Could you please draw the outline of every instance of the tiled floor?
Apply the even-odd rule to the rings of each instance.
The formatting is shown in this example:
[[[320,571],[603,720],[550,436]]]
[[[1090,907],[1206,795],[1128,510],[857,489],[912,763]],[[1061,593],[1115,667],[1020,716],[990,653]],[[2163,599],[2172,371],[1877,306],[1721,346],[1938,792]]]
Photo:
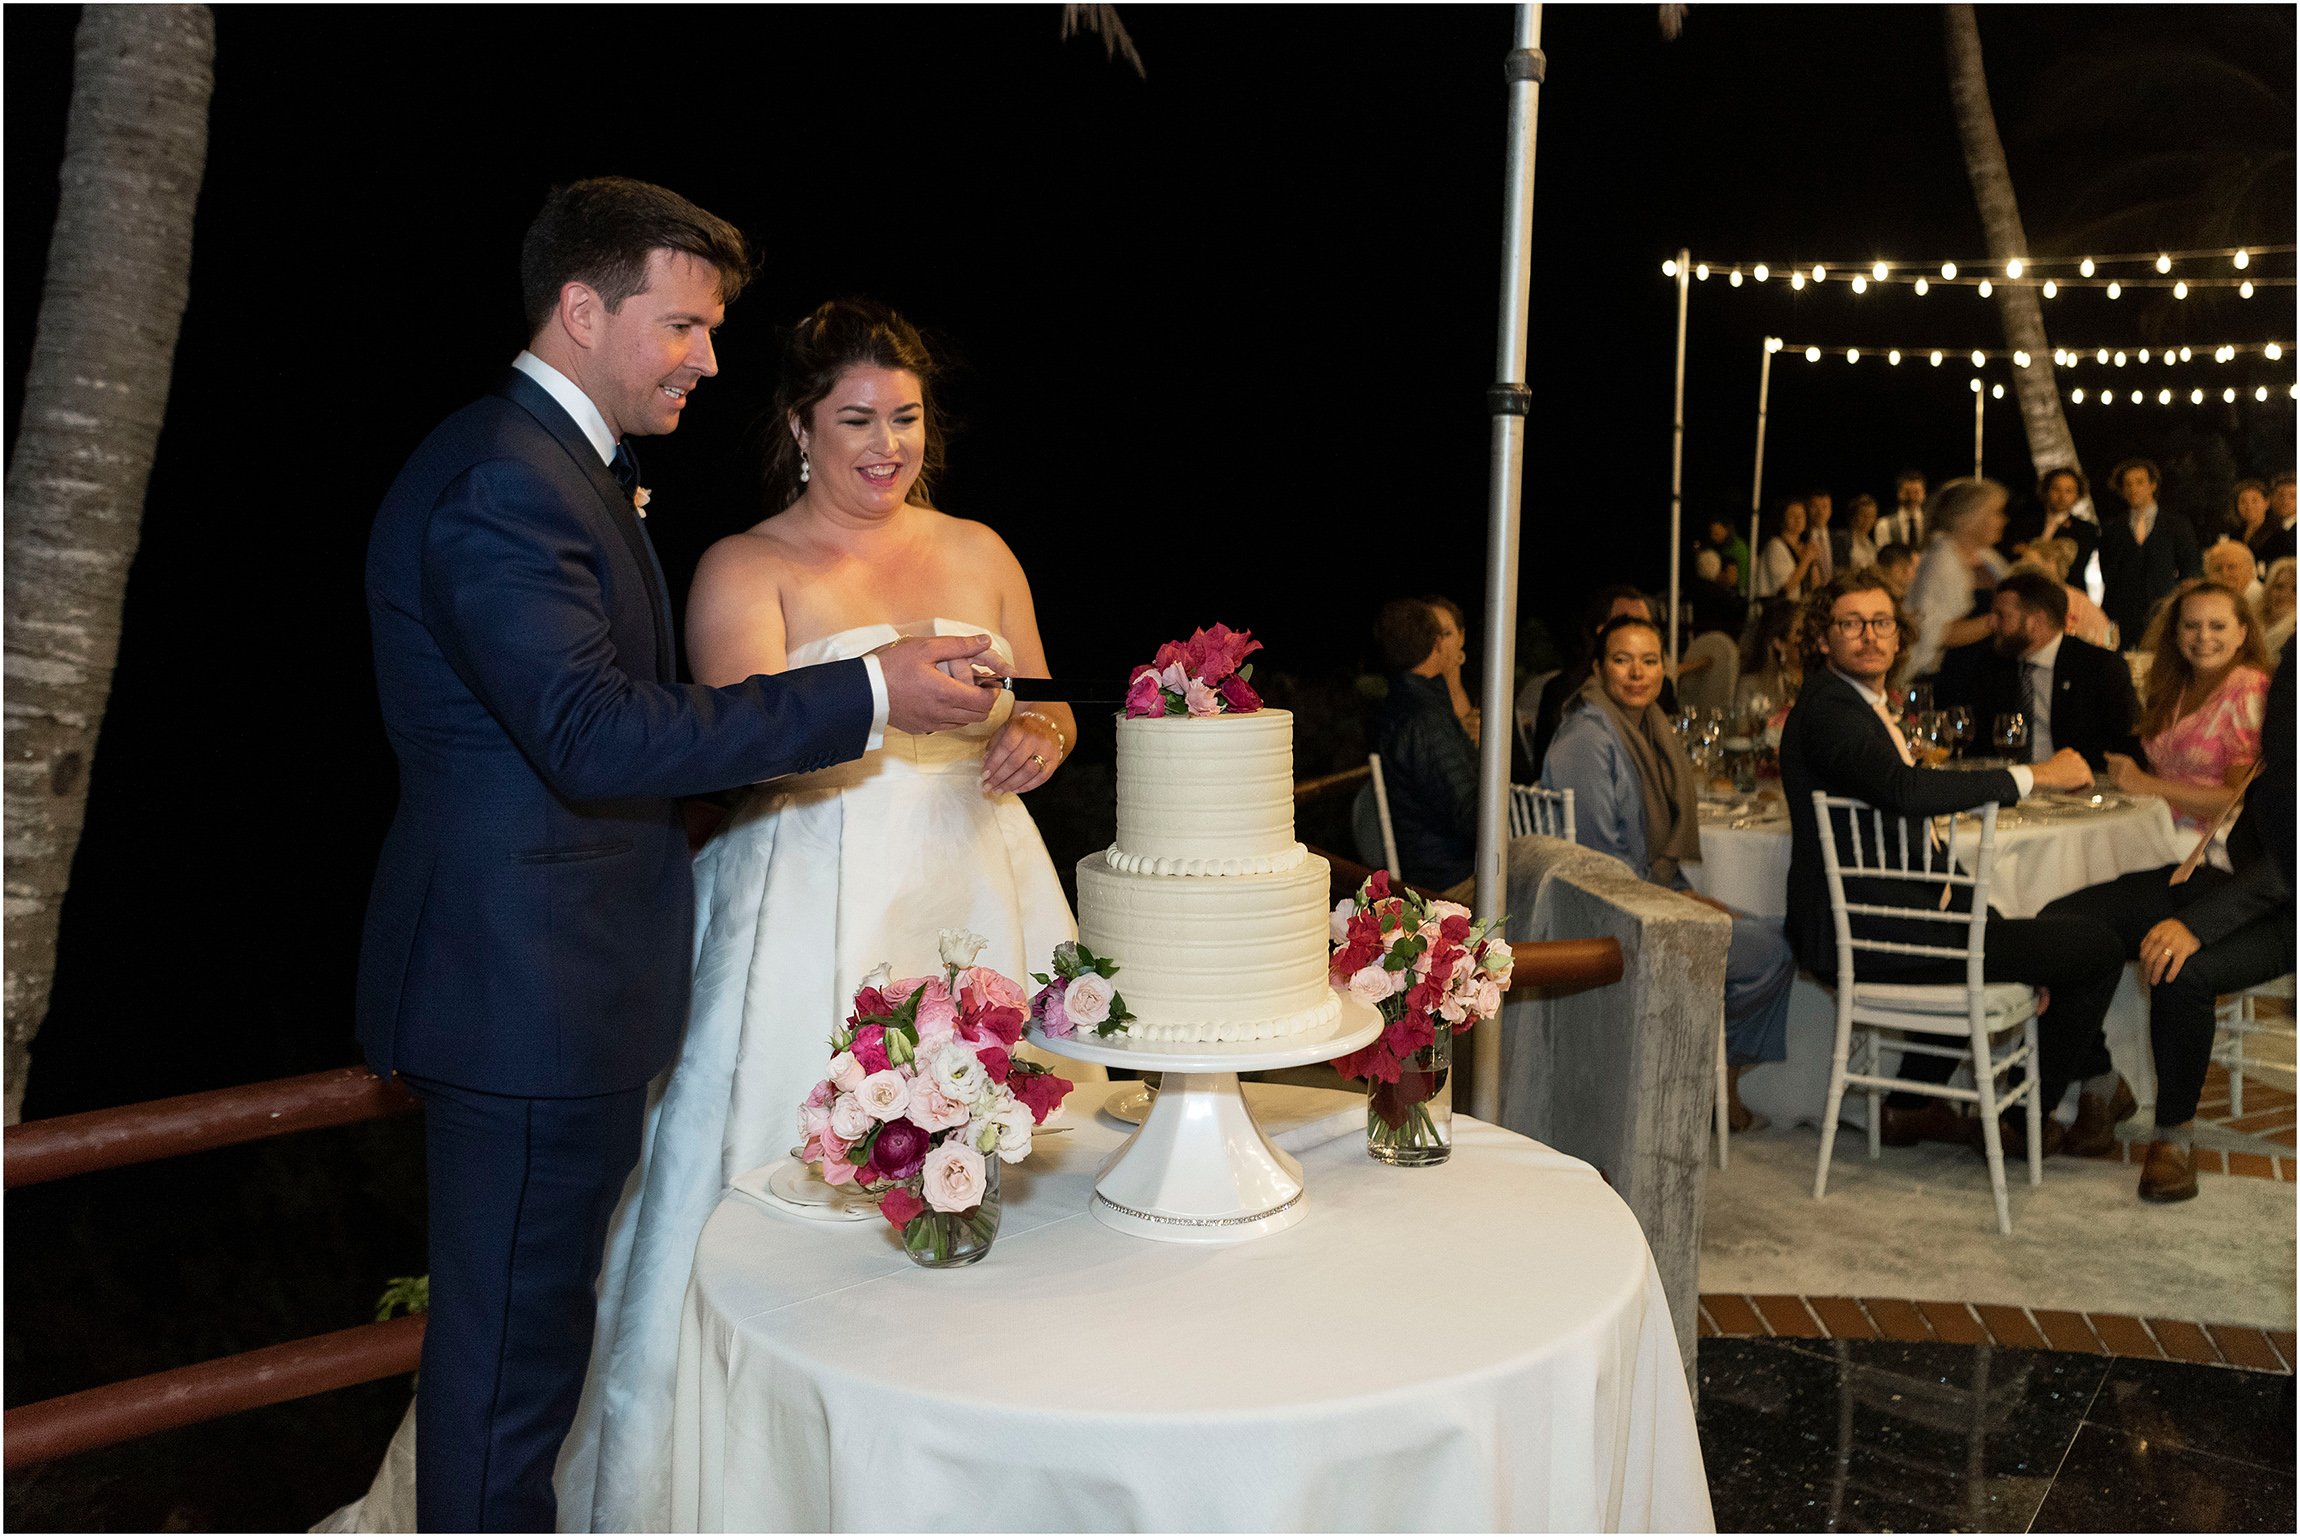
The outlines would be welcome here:
[[[2294,1523],[2294,1379],[2220,1367],[1978,1344],[1794,1337],[1710,1338],[1700,1342],[1700,1432],[1719,1531],[1922,1530],[2063,1531],[2292,1531]]]
[[[1700,1296],[1699,1337],[1777,1337],[1979,1344],[2207,1364],[2290,1376],[2296,1361],[2294,1332],[2164,1318],[1945,1301],[1716,1293]]]

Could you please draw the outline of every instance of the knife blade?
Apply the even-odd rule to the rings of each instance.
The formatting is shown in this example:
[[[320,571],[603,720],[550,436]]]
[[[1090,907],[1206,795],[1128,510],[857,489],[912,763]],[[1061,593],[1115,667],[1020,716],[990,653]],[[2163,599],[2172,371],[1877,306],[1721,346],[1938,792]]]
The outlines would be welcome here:
[[[1127,696],[1128,684],[1124,679],[1057,679],[1013,678],[1000,680],[998,685],[1011,689],[1016,702],[1051,702],[1077,704],[1123,704]]]

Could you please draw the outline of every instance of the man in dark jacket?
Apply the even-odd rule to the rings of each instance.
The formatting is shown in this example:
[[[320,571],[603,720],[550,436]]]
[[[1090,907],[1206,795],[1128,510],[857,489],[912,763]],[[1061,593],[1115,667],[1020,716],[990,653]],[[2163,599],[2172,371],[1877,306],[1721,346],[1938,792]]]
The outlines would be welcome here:
[[[2288,641],[2268,695],[2260,765],[2227,842],[2233,873],[2202,862],[2203,842],[2185,865],[2138,872],[2066,896],[2045,908],[2046,915],[2097,918],[2115,930],[2150,982],[2151,1046],[2157,1073],[2156,1125],[2137,1192],[2143,1201],[2175,1203],[2197,1195],[2190,1133],[2215,1037],[2217,998],[2292,972],[2295,967],[2294,670]]]
[[[2064,749],[2036,766],[1970,771],[1919,768],[1890,712],[1885,687],[1899,655],[1900,615],[1889,591],[1873,571],[1842,573],[1809,599],[1804,618],[1805,683],[1784,728],[1779,754],[1783,790],[1793,815],[1785,930],[1802,966],[1828,981],[1837,978],[1838,956],[1813,793],[1856,798],[1888,814],[1888,847],[1905,833],[1909,850],[1925,848],[1930,818],[1994,803],[2013,805],[2036,789],[2074,789],[2090,784],[2090,771],[2077,753]],[[2049,1112],[2073,1079],[2086,1083],[2073,1140],[2085,1147],[2114,1140],[2114,1108],[2130,1105],[2110,1064],[2100,1025],[2122,970],[2115,932],[2092,918],[2007,919],[1991,915],[1985,927],[1985,977],[2051,989],[2051,1005],[2040,1021],[2042,1103]],[[1971,1140],[1967,1121],[1944,1101],[1898,1091],[1887,1102],[1881,1134],[1888,1145]],[[1862,951],[1857,962],[1861,980],[1921,984],[1963,983],[1963,961]],[[1944,927],[1934,921],[1855,917],[1857,937],[1938,946]],[[1848,901],[1906,907],[1926,902],[1929,892],[1912,881],[1847,881]],[[1948,1058],[1905,1055],[1898,1075],[1919,1082],[1945,1082],[1956,1064]],[[2007,1117],[2006,1146],[2025,1147],[2025,1121]],[[2058,1124],[2048,1121],[2047,1152]]]
[[[2201,574],[2200,554],[2193,529],[2180,515],[2165,515],[2158,505],[2159,472],[2151,461],[2136,459],[2120,464],[2112,477],[2128,508],[2124,517],[2109,520],[2102,532],[2099,550],[2104,612],[2117,626],[2125,649],[2139,648],[2155,606],[2178,582]]]
[[[1384,606],[1376,622],[1377,642],[1390,672],[1390,690],[1377,727],[1376,742],[1403,877],[1412,884],[1436,891],[1454,887],[1472,878],[1477,841],[1478,767],[1476,752],[1453,709],[1441,671],[1439,624],[1431,607],[1418,599],[1397,599]]]
[[[2095,771],[2106,769],[2105,754],[2112,751],[2139,760],[2142,756],[2135,733],[2138,708],[2129,667],[2120,656],[2066,633],[2067,588],[2046,574],[2022,568],[2009,574],[1996,588],[1992,609],[1993,653],[1980,668],[1975,691],[1977,724],[1984,733],[1995,714],[2023,714],[2029,729],[2028,762],[2044,761],[2060,748],[2074,748]]]

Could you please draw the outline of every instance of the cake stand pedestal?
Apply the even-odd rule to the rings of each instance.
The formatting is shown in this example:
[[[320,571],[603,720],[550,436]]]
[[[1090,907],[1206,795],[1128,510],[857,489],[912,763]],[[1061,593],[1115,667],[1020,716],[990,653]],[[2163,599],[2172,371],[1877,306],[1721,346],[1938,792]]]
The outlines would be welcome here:
[[[1276,1041],[1229,1044],[1134,1042],[1121,1035],[1106,1040],[1085,1029],[1069,1038],[1046,1037],[1034,1026],[1028,1038],[1050,1052],[1095,1064],[1162,1073],[1160,1089],[1137,1131],[1106,1161],[1098,1175],[1090,1208],[1096,1219],[1117,1230],[1159,1241],[1198,1244],[1232,1243],[1276,1233],[1301,1220],[1307,1207],[1300,1163],[1268,1140],[1254,1120],[1240,1090],[1237,1073],[1302,1066],[1330,1060],[1369,1045],[1384,1028],[1378,1009],[1339,993],[1342,1012],[1338,1023],[1314,1034]]]

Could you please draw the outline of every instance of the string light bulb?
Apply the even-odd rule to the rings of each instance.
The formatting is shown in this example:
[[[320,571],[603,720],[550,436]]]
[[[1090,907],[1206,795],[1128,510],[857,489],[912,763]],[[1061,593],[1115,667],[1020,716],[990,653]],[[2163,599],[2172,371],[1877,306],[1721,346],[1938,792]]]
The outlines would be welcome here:
[[[1709,266],[1705,263],[1696,264],[1695,275],[1697,280],[1706,281],[1710,275]]]
[[[2155,263],[2155,269],[2160,274],[2167,274],[2171,271],[2172,263],[2168,254],[2160,254]]]
[[[2140,363],[2145,365],[2150,362],[2151,358],[2150,349],[2144,347],[2137,350],[2137,358]]]
[[[1777,337],[1766,337],[1765,345],[1767,352],[1778,353],[1785,345],[1783,338]]]
[[[1980,297],[1987,298],[1993,294],[1993,286],[1991,280],[1985,277],[1979,281],[1977,290]]]
[[[1675,259],[1669,259],[1664,261],[1662,268],[1665,276],[1673,278],[1677,276],[1678,268]]]
[[[1753,278],[1760,283],[1767,281],[1770,275],[1769,267],[1763,263],[1757,263],[1753,269]]]
[[[1986,359],[1985,353],[1976,348],[1970,355],[1972,364],[1976,369],[1984,366]]]
[[[2250,299],[2254,293],[2254,285],[2249,279],[2239,285],[2240,298]]]
[[[2237,399],[2237,391],[2232,387],[2228,387],[2223,390],[2222,394],[2223,402],[2232,403]]]
[[[2056,282],[2048,278],[2043,284],[2041,290],[2042,296],[2046,298],[2055,297],[2058,291]]]
[[[2189,347],[2183,346],[2179,352],[2179,359],[2182,363],[2186,363],[2192,360],[2192,352]]]
[[[2296,383],[2292,386],[2288,387],[2288,394],[2292,399],[2300,400],[2300,383]]]
[[[2205,397],[2205,392],[2200,388],[2191,390],[2190,399],[2192,404],[2201,404]]]
[[[2235,269],[2240,271],[2246,269],[2250,262],[2249,251],[2240,248],[2233,254],[2233,265]]]
[[[1991,398],[2000,400],[2004,398],[2004,386],[2000,383],[1991,386]]]
[[[1931,352],[1929,360],[1931,365],[1936,368],[1942,365],[1944,358],[1943,352],[1936,349]]]
[[[2158,400],[2158,404],[2170,404],[2172,399],[2172,391],[2169,389],[2164,389],[2159,391]]]
[[[1744,280],[1742,272],[1737,268],[1730,270],[1728,277],[1729,285],[1735,288],[1742,286]]]
[[[1848,364],[1857,364],[1860,358],[1860,351],[1856,348],[1848,348],[1846,354],[1846,360]]]
[[[2110,360],[2110,353],[2105,349],[2100,349],[2096,354],[2096,363],[2107,364]],[[2121,366],[2121,358],[2118,365]]]
[[[1827,275],[1825,266],[1817,264],[1812,269],[1811,274],[1812,280],[1817,283],[1825,281]]]
[[[2283,350],[2279,344],[2271,342],[2264,349],[2264,356],[2271,361],[2279,360],[2283,354]]]
[[[1871,276],[1877,281],[1881,282],[1887,279],[1889,269],[1887,263],[1878,260],[1872,265]]]
[[[1941,276],[1944,280],[1953,280],[1957,275],[1957,266],[1952,260],[1943,263],[1940,270]]]
[[[2134,404],[2139,404],[2143,402],[2144,396],[2142,391],[2136,389],[2130,392],[2130,401]]]
[[[1888,364],[1892,366],[1898,366],[1902,359],[1902,353],[1897,349],[1893,349],[1888,352],[1887,357]]]
[[[2080,275],[2088,278],[2093,276],[2095,272],[2095,264],[2091,258],[2086,257],[2081,260],[2079,268]]]
[[[2080,387],[2071,392],[2072,403],[2083,404],[2086,398],[2086,391]]]
[[[2017,367],[2025,369],[2031,365],[2031,355],[2025,351],[2016,350],[2013,359]]]
[[[2189,290],[2185,280],[2174,283],[2173,294],[2176,300],[2184,300],[2188,295]]]
[[[1982,381],[1978,378],[1974,378],[1969,381],[1970,390],[1977,394],[1981,392],[1983,385]]]
[[[1856,275],[1851,282],[1852,291],[1857,295],[1866,292],[1869,280],[1866,276]]]
[[[1802,291],[1806,283],[1805,275],[1801,272],[1794,272],[1791,278],[1791,285],[1794,291]]]
[[[2255,397],[2256,401],[2266,402],[2268,396],[2268,390],[2266,386],[2259,386],[2255,392]]]
[[[1916,295],[1923,296],[1929,291],[1929,281],[1920,275],[1914,282],[1913,290]]]
[[[2107,298],[2113,300],[2121,296],[2121,285],[2112,280],[2108,285],[2106,291]]]
[[[2022,276],[2023,268],[2023,261],[2016,257],[2009,260],[2006,265],[2006,276],[2010,279],[2017,279]]]
[[[1805,354],[1807,361],[1817,363],[1821,357],[1821,349],[1817,346],[1809,346]]]

